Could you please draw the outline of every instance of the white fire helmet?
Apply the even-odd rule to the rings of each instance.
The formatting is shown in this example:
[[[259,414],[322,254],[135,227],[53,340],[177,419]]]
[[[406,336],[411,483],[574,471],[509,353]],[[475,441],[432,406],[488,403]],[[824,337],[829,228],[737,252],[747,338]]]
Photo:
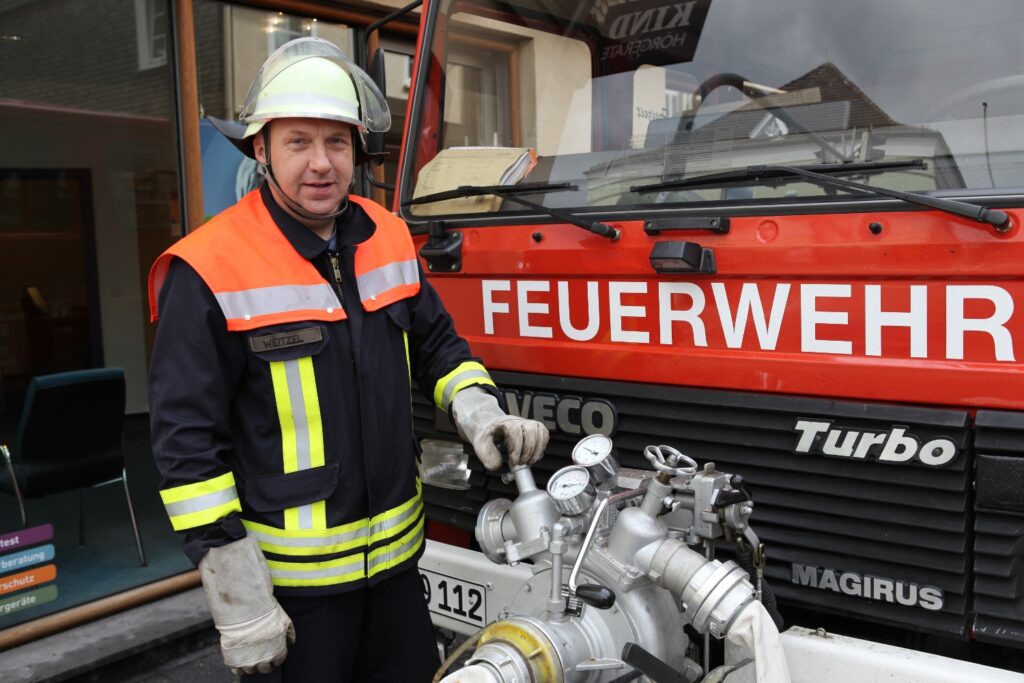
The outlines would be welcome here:
[[[251,139],[271,120],[282,118],[310,118],[336,120],[354,125],[360,136],[359,152],[366,152],[365,136],[366,132],[385,132],[390,128],[391,118],[386,99],[372,79],[335,45],[321,38],[305,37],[289,41],[271,54],[259,69],[238,118],[245,125],[244,140],[251,149]]]

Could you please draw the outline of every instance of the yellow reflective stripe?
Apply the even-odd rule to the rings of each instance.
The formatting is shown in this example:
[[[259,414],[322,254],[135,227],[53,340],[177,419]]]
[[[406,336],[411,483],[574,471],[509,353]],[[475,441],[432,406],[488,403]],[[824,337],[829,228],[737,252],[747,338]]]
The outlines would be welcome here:
[[[332,554],[367,545],[368,526],[366,519],[327,529],[281,529],[242,519],[244,527],[254,536],[263,550],[283,555],[304,556]]]
[[[421,496],[422,486],[417,476],[416,483],[417,492],[414,497],[396,507],[370,518],[370,531],[369,544],[373,544],[395,534],[409,525],[423,507]],[[396,528],[386,523],[397,517],[406,514],[415,507],[416,511],[409,515]]]
[[[307,539],[314,540],[336,535],[349,534],[368,527],[368,520],[364,518],[350,523],[326,529],[298,529],[294,530],[282,529],[268,525],[248,520],[242,520],[244,526],[248,529],[285,539]]]
[[[343,552],[357,548],[365,547],[367,542],[365,536],[345,542],[324,545],[306,546],[279,545],[268,541],[258,540],[259,547],[265,551],[280,555],[299,556],[311,556],[328,555]],[[253,534],[258,539],[262,538],[257,534]]]
[[[308,356],[293,360],[271,362],[271,374],[282,439],[283,472],[290,473],[323,466],[325,462],[323,427],[312,356]],[[288,529],[326,529],[326,505],[323,500],[284,510],[284,526]]]
[[[285,365],[286,361],[272,361],[270,365],[275,400],[281,431],[284,466],[283,471],[287,473],[297,471],[297,452],[295,436],[295,428],[289,392]]]
[[[411,367],[409,347],[408,334],[407,332],[403,330],[403,340],[404,344],[406,361],[407,365],[407,371],[410,382],[410,388],[411,386]]]
[[[425,518],[421,515],[416,526],[405,535],[387,546],[383,546],[370,552],[367,559],[370,577],[388,569],[398,566],[415,554],[423,544],[423,533]]]
[[[165,505],[195,498],[212,493],[235,487],[235,479],[231,471],[209,480],[164,489],[160,491],[161,499]]]
[[[294,419],[288,386],[286,361],[272,361],[270,365],[274,394],[281,432],[283,465],[283,472],[288,473],[296,471],[298,466],[298,460]],[[284,511],[284,524],[286,528],[298,528],[299,524],[298,508],[289,508]]]
[[[237,497],[232,501],[200,511],[179,515],[169,516],[174,531],[181,531],[213,523],[233,512],[240,512],[242,508],[240,502]]]
[[[434,403],[443,411],[447,412],[451,401],[457,392],[470,385],[481,384],[496,386],[483,365],[474,361],[468,361],[462,363],[442,378],[436,383],[433,395]]]
[[[232,512],[241,511],[241,506],[235,486],[234,473],[228,472],[213,479],[169,488],[159,492],[174,531],[184,530],[212,523]]]
[[[301,378],[302,392],[308,428],[310,467],[322,467],[325,463],[324,436],[317,389],[312,357],[305,357],[299,360],[299,373]],[[311,506],[311,529],[323,529],[327,527],[325,501],[316,501]]]
[[[323,430],[319,402],[312,357],[308,356],[299,360],[299,371],[301,379],[303,399],[308,427],[310,445],[310,467],[319,467],[325,465]]]
[[[273,584],[279,586],[318,586],[339,584],[365,578],[365,564],[363,553],[357,555],[320,562],[285,562],[267,559],[267,565],[270,570]]]
[[[421,500],[414,508],[410,510],[408,516],[400,520],[393,526],[381,529],[369,537],[369,543],[370,545],[394,536],[400,533],[411,525],[415,520],[421,516],[423,509],[423,504]]]
[[[328,555],[375,543],[392,537],[400,533],[422,515],[423,505],[421,497],[422,485],[417,477],[416,484],[417,494],[398,506],[375,516],[371,520],[366,518],[335,527],[320,529],[283,529],[247,520],[241,520],[247,530],[256,537],[262,549],[276,554],[296,556]]]

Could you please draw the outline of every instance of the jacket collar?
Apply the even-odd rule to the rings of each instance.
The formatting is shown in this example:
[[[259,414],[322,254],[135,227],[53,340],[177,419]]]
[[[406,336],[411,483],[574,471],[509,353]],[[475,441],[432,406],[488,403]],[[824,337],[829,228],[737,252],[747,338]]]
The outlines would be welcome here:
[[[260,188],[261,198],[274,221],[286,238],[299,254],[308,260],[313,260],[327,250],[329,242],[319,237],[308,228],[300,223],[277,204],[266,182]],[[337,249],[339,251],[346,247],[364,242],[374,234],[376,227],[362,208],[353,202],[348,202],[348,209],[336,219]]]

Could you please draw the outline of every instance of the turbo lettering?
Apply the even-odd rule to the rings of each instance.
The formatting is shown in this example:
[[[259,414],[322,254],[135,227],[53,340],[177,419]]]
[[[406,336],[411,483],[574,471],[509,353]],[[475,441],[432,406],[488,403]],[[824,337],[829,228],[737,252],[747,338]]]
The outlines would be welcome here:
[[[793,451],[800,453],[817,454],[838,458],[848,458],[858,460],[873,459],[883,463],[898,464],[914,461],[933,467],[940,467],[951,464],[958,454],[958,448],[951,439],[943,437],[934,438],[925,442],[908,432],[908,427],[895,426],[887,432],[845,429],[832,426],[833,422],[826,420],[798,419],[794,427],[800,436]]]
[[[627,281],[482,280],[483,334],[488,335],[603,343],[933,360],[1016,363],[1016,346],[1024,341],[1024,316],[1016,311],[1015,297],[1024,297],[1024,288],[1014,285],[974,285],[890,283],[882,284],[837,283]]]
[[[944,593],[940,588],[889,578],[864,575],[856,572],[792,563],[791,568],[791,580],[793,584],[842,594],[911,607],[919,607],[932,611],[940,610],[944,605]]]

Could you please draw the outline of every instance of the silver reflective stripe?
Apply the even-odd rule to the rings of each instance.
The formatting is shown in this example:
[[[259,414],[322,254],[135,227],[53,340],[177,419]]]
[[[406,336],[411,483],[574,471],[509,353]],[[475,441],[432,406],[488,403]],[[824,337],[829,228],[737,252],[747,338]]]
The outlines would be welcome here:
[[[370,534],[371,538],[380,534],[385,534],[389,531],[404,524],[411,518],[418,516],[422,510],[423,506],[422,501],[417,501],[417,504],[412,505],[408,510],[390,519],[380,522],[374,523],[370,528]]]
[[[415,259],[404,261],[394,262],[367,272],[357,277],[357,284],[361,300],[365,302],[389,290],[402,285],[415,284],[419,282],[417,263]]]
[[[285,285],[219,293],[215,295],[226,319],[245,319],[257,316],[293,311],[333,308],[337,309],[342,306],[332,288],[326,283],[311,285]]]
[[[308,470],[311,466],[311,449],[309,427],[298,360],[284,361],[284,367],[287,383],[293,421],[296,446],[296,453],[297,471]],[[311,503],[297,507],[298,523],[298,529],[313,529],[313,508]]]
[[[489,374],[485,371],[478,368],[471,368],[460,373],[449,379],[445,386],[442,396],[442,405],[445,412],[448,412],[450,404],[454,396],[455,391],[463,381],[470,379],[479,378],[489,381],[486,383],[491,383]]]
[[[339,115],[360,121],[357,107],[350,101],[322,94],[298,93],[293,92],[273,95],[261,95],[259,99],[259,108],[264,111],[281,109],[285,107],[293,107],[288,110],[300,114],[321,112],[325,109],[337,111]],[[312,105],[311,107],[294,109],[295,105]],[[274,111],[275,116],[280,118],[280,112]]]
[[[168,515],[172,517],[193,513],[215,508],[238,499],[238,495],[235,486],[230,486],[229,488],[182,501],[165,504]]]
[[[344,544],[367,538],[368,533],[367,528],[363,527],[354,531],[315,537],[307,537],[303,538],[272,534],[260,529],[255,529],[247,526],[248,532],[254,535],[261,542],[272,545],[295,548],[318,548]]]
[[[423,526],[420,525],[417,530],[408,541],[376,556],[371,558],[368,563],[367,570],[368,575],[372,576],[377,571],[381,571],[395,562],[395,559],[414,548],[423,541],[424,533]]]
[[[303,570],[293,569],[279,569],[268,563],[272,577],[276,579],[321,579],[334,577],[351,573],[362,569],[364,562],[363,555],[359,554],[354,556],[348,561],[338,565],[316,569]]]

